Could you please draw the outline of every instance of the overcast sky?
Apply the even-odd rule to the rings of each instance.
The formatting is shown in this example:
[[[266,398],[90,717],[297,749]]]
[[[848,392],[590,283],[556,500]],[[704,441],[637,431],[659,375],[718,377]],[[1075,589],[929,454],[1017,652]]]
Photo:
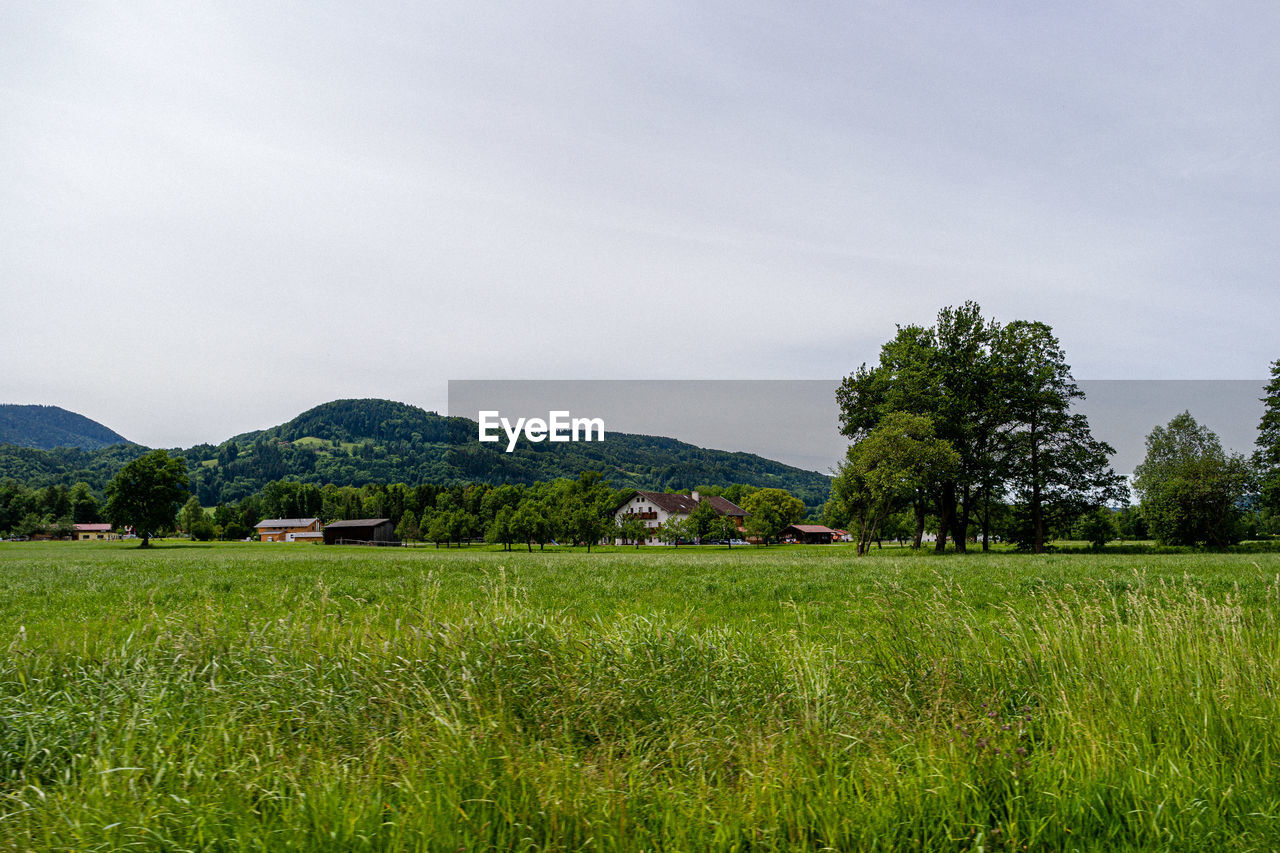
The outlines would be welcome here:
[[[833,378],[875,358],[897,323],[931,322],[938,308],[975,298],[997,320],[1038,319],[1053,325],[1079,378],[1261,378],[1279,354],[1280,295],[1280,5],[1273,3],[674,3],[468,3],[6,3],[0,6],[0,402],[61,404],[150,446],[191,445],[282,422],[310,406],[339,397],[380,396],[444,410],[449,378]]]

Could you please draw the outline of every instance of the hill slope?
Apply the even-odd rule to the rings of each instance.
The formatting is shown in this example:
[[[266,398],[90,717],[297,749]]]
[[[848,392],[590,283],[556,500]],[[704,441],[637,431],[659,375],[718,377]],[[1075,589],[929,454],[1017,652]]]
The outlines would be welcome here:
[[[513,453],[476,442],[477,423],[467,418],[441,416],[412,405],[377,399],[331,401],[314,408],[277,427],[241,435],[218,447],[193,448],[188,454],[203,451],[194,470],[209,492],[239,496],[261,488],[254,484],[286,476],[306,482],[358,485],[368,481],[449,484],[461,482],[524,483],[576,476],[583,470],[599,470],[615,487],[659,489],[742,483],[788,489],[813,507],[822,504],[829,491],[829,477],[750,454],[711,450],[664,437],[610,433],[604,442],[520,444]]]
[[[96,421],[57,406],[0,404],[0,443],[47,450],[59,447],[72,447],[90,450],[128,442],[123,437]]]
[[[829,477],[750,454],[709,450],[669,438],[613,433],[603,442],[521,444],[510,455],[494,445],[479,445],[474,420],[441,416],[410,405],[384,400],[338,400],[318,406],[276,427],[240,435],[217,446],[203,444],[179,452],[186,457],[194,491],[206,506],[247,497],[272,480],[291,479],[309,483],[359,486],[371,482],[450,485],[471,482],[527,484],[577,475],[584,470],[598,470],[617,488],[665,489],[741,483],[787,489],[813,507],[821,506],[829,491]],[[122,463],[143,450],[138,447],[91,453],[0,448],[0,475],[36,484],[84,479],[99,490]]]

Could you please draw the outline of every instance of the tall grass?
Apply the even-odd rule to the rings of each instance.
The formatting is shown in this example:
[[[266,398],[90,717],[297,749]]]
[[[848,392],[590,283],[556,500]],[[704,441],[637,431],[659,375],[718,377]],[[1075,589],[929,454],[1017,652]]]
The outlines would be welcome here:
[[[1280,847],[1279,560],[1275,557],[917,557],[894,553],[856,562],[842,549],[581,554],[415,553],[277,546],[160,549],[154,554],[76,544],[0,549],[0,631],[8,645],[0,665],[0,844],[9,849],[302,850],[1192,849]]]

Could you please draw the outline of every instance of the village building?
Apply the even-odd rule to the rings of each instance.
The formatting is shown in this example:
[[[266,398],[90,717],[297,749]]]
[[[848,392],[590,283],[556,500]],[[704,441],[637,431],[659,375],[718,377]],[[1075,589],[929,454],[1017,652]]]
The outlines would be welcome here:
[[[323,540],[325,545],[343,544],[395,545],[399,543],[392,521],[387,518],[377,518],[373,519],[356,519],[331,522],[323,528]]]
[[[636,491],[614,509],[613,515],[616,521],[637,518],[644,522],[648,533],[641,540],[641,544],[670,544],[659,538],[660,526],[673,517],[684,521],[702,500],[708,501],[718,515],[732,518],[737,528],[742,531],[747,513],[742,508],[720,496],[701,497],[696,490],[689,495]],[[615,538],[615,544],[632,544],[625,543],[619,538]]]
[[[112,525],[105,523],[79,523],[74,525],[74,531],[73,540],[78,541],[90,541],[107,540],[112,538]]]
[[[841,539],[839,532],[824,525],[810,524],[791,524],[779,532],[779,539],[784,542],[791,542],[803,544],[830,544]]]
[[[321,526],[318,518],[292,518],[288,519],[266,519],[255,525],[261,542],[277,542],[314,541],[321,536]]]

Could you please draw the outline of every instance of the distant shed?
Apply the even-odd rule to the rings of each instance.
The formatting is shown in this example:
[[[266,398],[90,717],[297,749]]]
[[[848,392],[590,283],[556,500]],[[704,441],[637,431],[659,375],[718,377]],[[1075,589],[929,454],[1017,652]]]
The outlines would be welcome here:
[[[323,527],[323,537],[325,545],[342,544],[357,544],[390,545],[399,544],[392,522],[386,518],[358,519],[331,522]]]
[[[73,538],[77,541],[105,540],[112,538],[112,525],[103,523],[101,524],[89,523],[78,523],[74,525],[74,534]]]
[[[780,538],[784,541],[792,541],[805,544],[831,544],[838,536],[836,531],[823,525],[799,524],[793,524],[783,529],[780,534]]]

